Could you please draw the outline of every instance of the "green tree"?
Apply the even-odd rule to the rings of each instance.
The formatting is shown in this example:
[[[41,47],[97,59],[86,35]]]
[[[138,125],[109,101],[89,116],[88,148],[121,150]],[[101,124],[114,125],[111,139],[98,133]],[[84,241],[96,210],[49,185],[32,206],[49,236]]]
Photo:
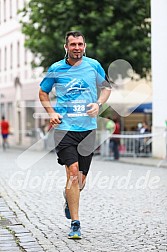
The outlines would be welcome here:
[[[102,0],[98,2],[90,0],[87,1],[81,0],[76,1],[72,0],[30,0],[27,4],[24,9],[20,11],[22,27],[22,31],[26,36],[26,47],[30,48],[33,53],[39,57],[40,61],[39,65],[44,67],[45,69],[54,62],[61,59],[64,53],[64,49],[63,46],[65,33],[70,30],[80,30],[85,35],[87,44],[87,56],[98,59],[102,64],[106,71],[112,61],[119,59],[127,60],[132,66],[136,73],[137,73],[142,77],[147,75],[150,71],[151,64],[150,55],[150,24],[148,21],[150,16],[150,1],[144,0],[139,1],[137,0],[126,1],[116,0]]]

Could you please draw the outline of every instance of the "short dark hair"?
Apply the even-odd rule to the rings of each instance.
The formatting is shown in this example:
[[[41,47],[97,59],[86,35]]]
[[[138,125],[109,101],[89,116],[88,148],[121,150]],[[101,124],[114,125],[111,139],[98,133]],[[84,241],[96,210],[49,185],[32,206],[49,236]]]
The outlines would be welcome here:
[[[82,36],[85,44],[85,38],[83,34],[79,31],[69,31],[66,33],[65,40],[65,44],[67,45],[68,44],[68,40],[69,36],[77,37]]]

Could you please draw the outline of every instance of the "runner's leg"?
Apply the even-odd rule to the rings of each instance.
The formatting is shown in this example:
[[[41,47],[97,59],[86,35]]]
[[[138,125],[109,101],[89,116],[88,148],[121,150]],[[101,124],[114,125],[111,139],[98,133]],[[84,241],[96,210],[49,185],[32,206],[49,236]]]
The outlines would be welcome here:
[[[66,186],[66,195],[68,203],[69,209],[70,209],[71,219],[74,220],[79,220],[79,200],[80,196],[79,183],[79,173],[78,162],[76,162],[69,166],[66,166],[67,179]]]

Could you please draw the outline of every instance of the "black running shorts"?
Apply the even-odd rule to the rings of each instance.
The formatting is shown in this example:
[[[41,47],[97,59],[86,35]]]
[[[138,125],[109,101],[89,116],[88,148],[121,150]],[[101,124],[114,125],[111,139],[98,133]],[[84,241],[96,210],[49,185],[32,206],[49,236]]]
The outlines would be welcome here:
[[[95,130],[91,130],[82,132],[66,131],[55,130],[55,141],[56,151],[58,158],[58,163],[62,165],[66,165],[69,166],[76,162],[78,162],[79,166],[79,171],[81,171],[85,176],[88,173],[90,166],[93,154],[95,141],[96,132]]]

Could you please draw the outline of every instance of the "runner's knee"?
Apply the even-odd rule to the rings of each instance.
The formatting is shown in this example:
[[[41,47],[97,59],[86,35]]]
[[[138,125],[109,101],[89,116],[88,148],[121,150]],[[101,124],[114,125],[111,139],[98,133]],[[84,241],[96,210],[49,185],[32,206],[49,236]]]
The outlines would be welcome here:
[[[69,176],[71,180],[72,178],[72,183],[76,183],[77,182],[78,184],[78,178],[79,174],[78,163],[75,163],[69,166]]]

